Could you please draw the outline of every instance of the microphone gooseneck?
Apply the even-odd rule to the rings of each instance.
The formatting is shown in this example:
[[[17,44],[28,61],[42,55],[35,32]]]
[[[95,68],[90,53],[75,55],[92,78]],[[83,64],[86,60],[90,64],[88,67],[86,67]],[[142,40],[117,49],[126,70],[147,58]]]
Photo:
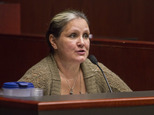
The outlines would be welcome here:
[[[88,57],[92,63],[98,66],[98,67],[101,71],[103,75],[109,89],[111,93],[113,92],[111,88],[105,75],[104,72],[98,64],[98,62],[95,56],[93,55],[91,55]]]

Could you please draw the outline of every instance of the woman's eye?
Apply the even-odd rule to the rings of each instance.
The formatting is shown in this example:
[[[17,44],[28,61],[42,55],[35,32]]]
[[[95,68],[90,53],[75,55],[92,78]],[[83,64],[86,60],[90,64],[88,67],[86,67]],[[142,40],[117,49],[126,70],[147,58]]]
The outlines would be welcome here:
[[[77,37],[77,34],[73,33],[68,37],[75,38]]]
[[[83,33],[83,38],[87,38],[85,39],[89,38],[89,34],[85,33],[84,35]]]

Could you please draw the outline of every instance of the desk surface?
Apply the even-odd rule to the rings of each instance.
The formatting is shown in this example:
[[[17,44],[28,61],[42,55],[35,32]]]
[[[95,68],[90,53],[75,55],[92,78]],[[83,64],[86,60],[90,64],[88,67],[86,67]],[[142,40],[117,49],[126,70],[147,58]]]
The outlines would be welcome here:
[[[69,95],[57,96],[57,95],[37,97],[12,97],[0,96],[0,106],[10,107],[14,107],[27,109],[31,108],[32,109],[44,110],[71,109],[84,108],[103,107],[120,107],[125,106],[125,107],[129,106],[148,105],[154,105],[154,91],[139,91],[137,92],[132,92],[114,93],[110,93],[94,94],[76,95]]]

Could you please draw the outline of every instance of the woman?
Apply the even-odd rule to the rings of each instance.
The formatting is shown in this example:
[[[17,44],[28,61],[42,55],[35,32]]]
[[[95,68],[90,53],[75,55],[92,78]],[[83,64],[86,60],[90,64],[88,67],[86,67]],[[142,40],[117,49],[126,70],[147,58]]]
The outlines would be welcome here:
[[[108,87],[101,72],[97,66],[91,63],[89,59],[87,59],[88,55],[89,55],[90,41],[89,39],[90,33],[87,17],[81,12],[77,11],[65,11],[58,14],[52,19],[48,30],[46,36],[51,51],[50,55],[46,57],[27,71],[23,77],[18,81],[24,81],[33,83],[35,87],[42,88],[45,95],[64,95],[75,94],[96,93],[101,93],[109,91]],[[108,69],[103,64],[99,63],[105,74],[113,91],[116,92],[122,92],[131,91],[131,89],[115,74]]]

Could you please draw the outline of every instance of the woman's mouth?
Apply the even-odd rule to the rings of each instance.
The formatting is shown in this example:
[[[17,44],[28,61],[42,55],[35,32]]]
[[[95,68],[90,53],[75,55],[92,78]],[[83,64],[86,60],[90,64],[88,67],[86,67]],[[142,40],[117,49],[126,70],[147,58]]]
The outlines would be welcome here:
[[[86,51],[84,50],[79,50],[76,52],[80,55],[84,55]]]

